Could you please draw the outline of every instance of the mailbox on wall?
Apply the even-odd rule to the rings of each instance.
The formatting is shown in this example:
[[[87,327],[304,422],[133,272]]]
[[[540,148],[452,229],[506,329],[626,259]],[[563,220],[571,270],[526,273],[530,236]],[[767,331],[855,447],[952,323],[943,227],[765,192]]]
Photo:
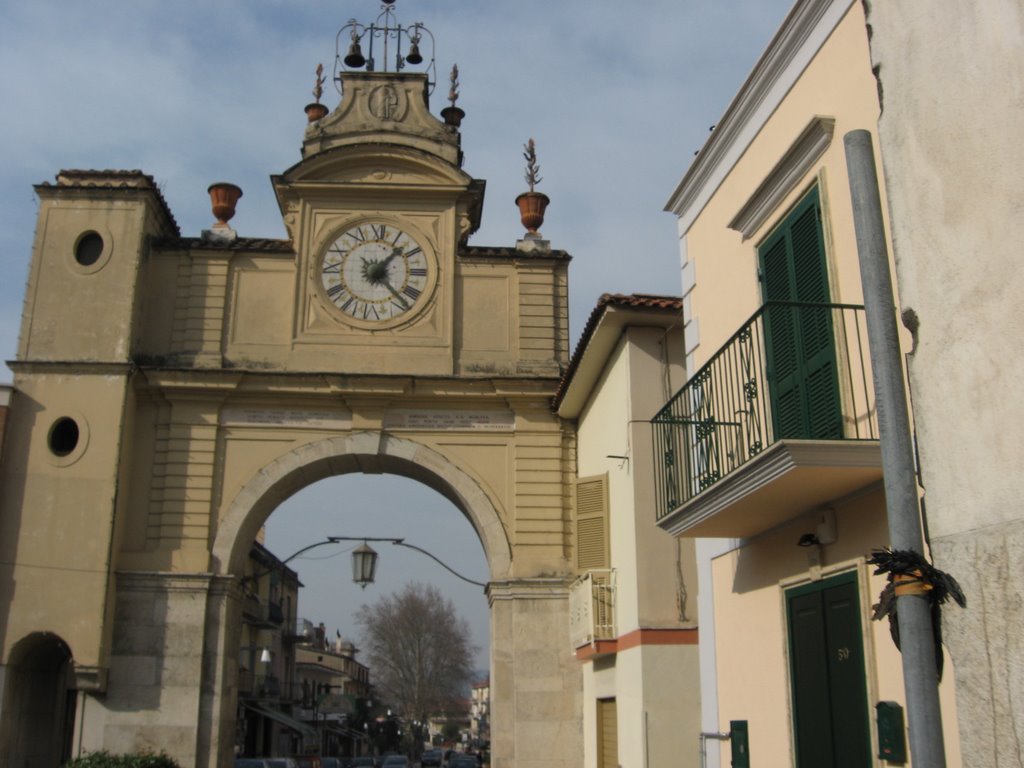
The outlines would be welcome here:
[[[748,729],[748,721],[744,720],[735,720],[730,722],[731,764],[732,768],[750,768]]]
[[[883,701],[876,704],[877,731],[878,737],[878,758],[893,763],[906,763],[906,747],[903,709],[899,703],[888,701]]]

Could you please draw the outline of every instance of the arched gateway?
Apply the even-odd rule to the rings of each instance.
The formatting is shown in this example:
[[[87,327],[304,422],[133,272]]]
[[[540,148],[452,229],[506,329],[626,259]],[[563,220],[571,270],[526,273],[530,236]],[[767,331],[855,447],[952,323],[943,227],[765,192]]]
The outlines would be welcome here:
[[[234,736],[242,569],[258,527],[282,500],[317,479],[351,472],[400,474],[421,481],[451,499],[473,524],[487,553],[491,615],[492,758],[496,767],[575,766],[581,761],[580,674],[570,650],[567,593],[571,578],[574,435],[549,407],[567,357],[566,255],[533,236],[510,248],[474,247],[466,242],[479,223],[485,185],[462,172],[459,127],[429,114],[425,75],[344,73],[342,104],[306,128],[302,161],[273,180],[289,240],[241,238],[227,225],[235,191],[228,184],[211,187],[220,221],[200,238],[183,237],[152,179],[137,171],[62,171],[54,184],[39,184],[40,210],[6,435],[0,501],[0,751],[11,765],[55,765],[63,755],[95,750],[165,750],[186,766],[230,766]],[[39,736],[53,730],[49,754],[39,753]]]

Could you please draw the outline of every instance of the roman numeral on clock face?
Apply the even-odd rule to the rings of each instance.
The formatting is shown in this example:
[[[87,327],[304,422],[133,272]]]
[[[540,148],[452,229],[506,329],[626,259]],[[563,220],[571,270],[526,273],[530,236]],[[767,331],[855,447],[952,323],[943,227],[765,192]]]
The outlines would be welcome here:
[[[383,224],[377,225],[370,225],[373,233],[373,238],[381,241],[386,240],[387,226]]]
[[[408,273],[412,276],[425,277],[427,274],[427,268],[410,268]]]
[[[408,296],[414,301],[421,295],[421,290],[418,289],[411,285],[407,285],[402,289],[402,293]]]

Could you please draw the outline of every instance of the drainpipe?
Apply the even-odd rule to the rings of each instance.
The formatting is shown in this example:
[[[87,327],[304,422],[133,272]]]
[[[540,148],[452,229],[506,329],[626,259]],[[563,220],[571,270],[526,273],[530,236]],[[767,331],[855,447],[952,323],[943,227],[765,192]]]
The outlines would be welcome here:
[[[863,293],[877,408],[891,548],[924,554],[914,460],[893,294],[871,135],[866,129],[848,132],[844,138]],[[911,752],[916,768],[942,768],[946,767],[939,702],[933,627],[929,600],[923,595],[901,595],[896,597]]]

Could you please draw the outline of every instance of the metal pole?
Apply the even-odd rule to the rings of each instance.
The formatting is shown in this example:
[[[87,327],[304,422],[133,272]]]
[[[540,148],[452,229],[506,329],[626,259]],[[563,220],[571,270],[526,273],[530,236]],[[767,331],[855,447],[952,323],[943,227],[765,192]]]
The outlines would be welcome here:
[[[893,294],[871,135],[866,129],[847,132],[844,139],[863,292],[877,408],[891,548],[924,553],[912,443]],[[917,768],[944,768],[945,762],[932,622],[928,598],[917,595],[903,595],[896,597],[912,761]]]

